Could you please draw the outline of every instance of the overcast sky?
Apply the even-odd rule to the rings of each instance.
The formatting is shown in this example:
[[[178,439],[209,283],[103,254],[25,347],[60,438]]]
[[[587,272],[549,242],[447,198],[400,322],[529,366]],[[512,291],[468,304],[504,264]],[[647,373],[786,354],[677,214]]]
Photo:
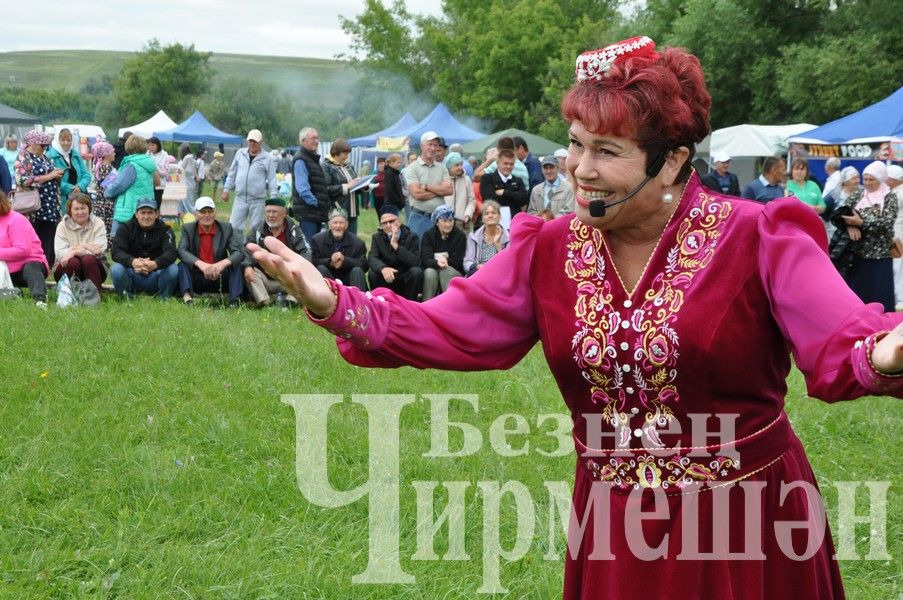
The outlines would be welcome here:
[[[22,2],[5,2],[0,37],[0,51],[59,49],[88,49],[138,51],[149,39],[157,37],[164,46],[171,43],[194,44],[197,50],[209,52],[324,58],[333,58],[337,53],[350,52],[349,41],[340,27],[339,14],[352,19],[363,10],[364,2],[348,0],[134,0],[52,0],[38,3]],[[440,15],[441,0],[405,0],[411,13]]]

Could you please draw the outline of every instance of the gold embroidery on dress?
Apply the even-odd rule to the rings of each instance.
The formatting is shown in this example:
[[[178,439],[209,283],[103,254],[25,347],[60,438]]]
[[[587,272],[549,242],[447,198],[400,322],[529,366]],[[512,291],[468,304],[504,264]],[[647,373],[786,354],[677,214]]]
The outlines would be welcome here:
[[[642,442],[644,447],[663,448],[660,432],[675,418],[672,407],[681,400],[676,386],[679,337],[672,325],[684,303],[684,297],[697,273],[709,265],[732,207],[705,192],[698,192],[694,198],[680,200],[693,202],[678,226],[674,245],[667,252],[663,270],[656,275],[634,305],[629,292],[622,308],[614,306],[603,237],[600,231],[582,224],[577,218],[572,218],[567,244],[566,275],[578,285],[575,309],[577,329],[571,344],[574,359],[591,388],[591,401],[602,408],[602,420],[614,429],[616,449],[629,449],[632,438]],[[648,461],[631,465],[628,461],[603,464],[604,478],[620,485],[658,486],[696,480],[709,480],[709,476],[735,466],[729,459],[717,458],[709,464],[692,463],[682,458],[660,463],[650,457]],[[637,284],[645,280],[646,270],[659,253],[658,244]]]

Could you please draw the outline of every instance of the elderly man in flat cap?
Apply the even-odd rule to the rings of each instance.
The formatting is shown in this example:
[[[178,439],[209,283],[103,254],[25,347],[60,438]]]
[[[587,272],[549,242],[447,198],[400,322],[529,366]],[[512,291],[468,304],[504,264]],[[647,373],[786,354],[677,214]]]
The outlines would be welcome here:
[[[302,232],[301,226],[287,216],[287,201],[278,197],[271,197],[265,201],[263,221],[255,225],[246,239],[246,243],[252,243],[263,246],[265,238],[269,236],[275,237],[285,244],[296,253],[308,260],[312,259],[308,242]],[[258,306],[265,306],[274,302],[278,306],[285,306],[287,302],[295,302],[294,298],[286,295],[285,290],[278,280],[270,278],[268,274],[260,268],[249,252],[245,249],[243,265],[244,280],[253,302]]]
[[[353,233],[348,232],[349,222],[346,210],[338,207],[329,212],[327,229],[315,235],[312,240],[312,261],[323,276],[329,279],[337,279],[346,284],[354,286],[366,292],[367,286],[365,273],[368,268],[366,243]]]

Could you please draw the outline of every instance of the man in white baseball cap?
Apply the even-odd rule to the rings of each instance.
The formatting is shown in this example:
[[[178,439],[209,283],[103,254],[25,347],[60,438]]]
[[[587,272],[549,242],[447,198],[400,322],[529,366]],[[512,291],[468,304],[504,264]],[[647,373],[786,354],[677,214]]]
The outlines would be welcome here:
[[[730,155],[722,151],[712,152],[712,159],[714,167],[713,171],[701,177],[702,183],[710,189],[732,196],[740,196],[739,182],[737,176],[729,171],[731,159]]]
[[[228,292],[231,307],[238,307],[240,297],[244,290],[243,272],[240,266],[244,258],[240,236],[236,235],[230,223],[216,219],[216,209],[212,198],[205,196],[196,199],[195,210],[196,221],[183,225],[178,250],[180,260],[179,269],[179,286],[185,304],[192,304],[194,293],[213,292]]]
[[[440,140],[439,134],[434,131],[427,131],[420,136],[421,156],[406,168],[405,175],[408,185],[410,204],[410,216],[407,224],[411,231],[420,238],[433,227],[431,216],[434,209],[445,204],[445,196],[452,194],[452,185],[448,170],[443,163],[438,162],[436,158]]]
[[[246,138],[247,146],[238,150],[233,159],[221,196],[222,201],[228,201],[230,192],[234,190],[235,196],[230,220],[231,224],[241,235],[246,228],[252,228],[264,220],[264,205],[266,198],[277,196],[276,173],[276,159],[268,152],[262,152],[262,133],[257,129],[251,129]]]

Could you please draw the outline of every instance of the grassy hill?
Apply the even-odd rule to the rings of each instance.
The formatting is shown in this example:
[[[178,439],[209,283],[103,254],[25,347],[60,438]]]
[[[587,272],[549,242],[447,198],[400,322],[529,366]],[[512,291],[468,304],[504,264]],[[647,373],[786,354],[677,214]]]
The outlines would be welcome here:
[[[249,79],[274,84],[280,91],[303,97],[321,98],[328,93],[330,97],[341,97],[353,87],[359,76],[356,70],[344,62],[325,59],[224,54],[213,53],[209,64],[215,70],[214,80],[233,78]],[[100,80],[103,75],[115,75],[132,53],[127,52],[84,50],[49,50],[45,51],[0,52],[0,88],[12,85],[33,88],[66,88],[77,90],[91,79]]]

